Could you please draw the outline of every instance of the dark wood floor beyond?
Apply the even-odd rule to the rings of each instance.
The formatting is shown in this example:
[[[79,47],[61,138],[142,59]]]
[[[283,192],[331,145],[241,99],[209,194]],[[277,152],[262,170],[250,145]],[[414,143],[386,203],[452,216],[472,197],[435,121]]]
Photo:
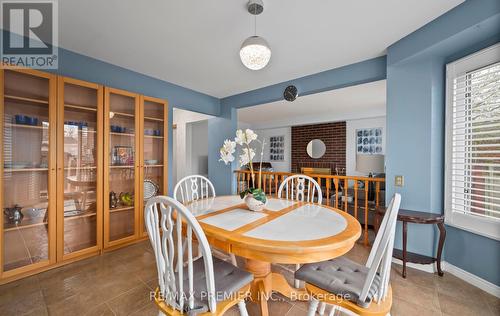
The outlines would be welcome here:
[[[158,311],[149,299],[150,290],[156,286],[156,272],[154,256],[148,241],[46,272],[5,285],[0,286],[0,315],[156,315]],[[447,273],[442,277],[412,269],[408,270],[408,279],[403,279],[400,275],[401,266],[393,265],[391,280],[394,296],[394,301],[391,314],[397,316],[468,315],[479,316],[489,316],[500,315],[500,300]],[[276,294],[275,301],[270,303],[270,315],[276,316],[281,315],[291,316],[306,315],[307,302],[292,302]],[[358,243],[348,255],[351,259],[364,263],[370,250]],[[290,281],[292,277],[291,267],[284,265],[276,265],[272,268],[283,273]],[[247,303],[250,316],[260,315],[255,303]],[[236,309],[232,309],[225,315],[232,316],[239,315]]]

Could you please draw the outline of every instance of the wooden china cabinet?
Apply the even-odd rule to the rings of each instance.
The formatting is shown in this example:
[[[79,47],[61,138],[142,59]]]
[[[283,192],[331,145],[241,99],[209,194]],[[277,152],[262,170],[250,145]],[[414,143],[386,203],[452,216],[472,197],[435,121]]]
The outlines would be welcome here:
[[[131,242],[137,239],[139,235],[139,229],[140,215],[138,199],[140,195],[140,178],[139,173],[140,159],[138,154],[140,150],[140,95],[126,91],[105,87],[105,129],[104,146],[105,150],[104,167],[106,171],[104,175],[104,194],[105,198],[104,207],[104,248],[110,248]]]
[[[140,183],[142,187],[140,199],[140,236],[147,236],[144,220],[144,207],[146,203],[145,199],[152,195],[165,195],[168,193],[167,180],[167,168],[168,132],[167,126],[168,118],[168,104],[165,100],[149,97],[141,96],[141,104],[140,123],[141,135],[140,176]]]
[[[143,217],[144,198],[149,194],[167,194],[168,105],[166,101],[79,80],[27,69],[0,69],[0,161],[0,201],[3,213],[0,217],[0,284],[100,253],[105,249],[114,249],[146,238]]]
[[[143,216],[143,211],[145,204],[145,198],[152,195],[167,194],[167,168],[168,132],[167,128],[168,118],[168,106],[165,100],[144,96],[121,90],[109,88],[105,88],[105,131],[104,146],[106,150],[104,169],[109,171],[104,174],[105,187],[104,194],[105,198],[104,217],[104,248],[113,248],[124,245],[147,236]]]
[[[0,202],[3,212],[0,218],[0,246],[1,254],[0,258],[1,278],[5,279],[49,266],[56,262],[56,159],[57,79],[54,75],[32,70],[0,70],[0,111],[2,115],[0,122],[1,143],[0,160],[0,172],[2,176],[0,183]]]
[[[59,77],[58,80],[57,155],[57,260],[59,261],[71,259],[86,254],[99,253],[102,243],[102,226],[103,216],[102,212],[103,194],[103,127],[103,86],[65,77]]]

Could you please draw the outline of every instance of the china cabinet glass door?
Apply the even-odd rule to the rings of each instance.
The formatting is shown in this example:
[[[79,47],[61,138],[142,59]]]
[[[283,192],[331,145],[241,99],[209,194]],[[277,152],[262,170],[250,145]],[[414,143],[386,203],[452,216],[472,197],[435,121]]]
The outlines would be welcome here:
[[[105,88],[105,95],[105,163],[104,182],[105,186],[104,195],[105,202],[104,223],[105,248],[130,241],[138,237],[139,219],[138,208],[141,204],[137,202],[138,197],[139,168],[138,153],[140,137],[135,137],[140,127],[139,95],[115,89]]]
[[[86,253],[99,251],[101,245],[102,227],[102,175],[103,99],[103,88],[99,85],[68,78],[60,77],[58,83],[58,141],[60,145],[58,155],[58,259],[62,260]]]
[[[55,201],[56,189],[55,155],[56,131],[56,76],[31,70],[0,70],[1,79],[0,102],[2,117],[1,139],[2,143],[1,164],[2,179],[1,186],[1,201],[3,212],[1,217],[2,251],[1,259],[2,277],[6,278],[16,274],[42,267],[55,262],[56,205]]]
[[[143,210],[148,198],[158,195],[167,195],[167,164],[168,132],[167,128],[168,118],[168,112],[167,101],[145,96],[142,98],[141,117],[142,145],[140,169],[141,167],[141,184],[143,189],[141,191],[141,229],[142,235],[146,235],[146,230],[143,218]]]

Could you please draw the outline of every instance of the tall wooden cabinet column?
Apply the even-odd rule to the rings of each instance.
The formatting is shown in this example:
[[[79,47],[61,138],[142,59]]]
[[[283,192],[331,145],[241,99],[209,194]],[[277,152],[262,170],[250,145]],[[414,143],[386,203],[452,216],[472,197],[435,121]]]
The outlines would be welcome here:
[[[141,205],[140,210],[140,236],[147,236],[144,220],[144,207],[146,203],[145,199],[156,191],[156,195],[168,195],[168,179],[167,175],[168,165],[167,163],[168,159],[168,104],[166,100],[159,99],[145,96],[141,96],[141,128],[140,182],[142,186],[140,193],[140,201]]]
[[[54,75],[32,70],[0,70],[0,135],[1,148],[0,155],[0,173],[2,177],[0,183],[0,204],[4,213],[0,217],[0,279],[8,279],[18,275],[24,275],[56,263],[56,115],[57,111],[56,102],[57,81]]]
[[[58,77],[58,116],[57,187],[57,261],[69,260],[79,256],[99,253],[102,245],[103,197],[103,96],[103,89],[101,85],[64,77]]]
[[[134,241],[139,238],[140,208],[140,161],[140,116],[140,95],[126,91],[105,87],[105,106],[104,117],[105,125],[104,146],[105,150],[104,163],[104,248],[114,248]]]

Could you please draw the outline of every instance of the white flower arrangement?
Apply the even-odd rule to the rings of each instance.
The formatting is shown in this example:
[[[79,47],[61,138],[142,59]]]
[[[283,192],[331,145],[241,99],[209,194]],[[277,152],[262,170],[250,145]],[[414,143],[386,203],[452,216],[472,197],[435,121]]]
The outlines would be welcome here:
[[[262,171],[261,173],[262,166],[262,162],[265,144],[265,141],[259,141],[256,133],[250,129],[242,130],[240,129],[236,131],[236,136],[234,141],[227,139],[224,141],[223,145],[220,149],[220,161],[223,161],[227,165],[235,160],[234,154],[236,150],[236,144],[242,147],[242,153],[239,157],[240,168],[248,165],[251,173],[252,183],[255,187],[255,176],[253,166],[253,160],[256,155],[255,150],[249,146],[254,141],[261,143],[260,168],[259,167],[258,188],[250,188],[239,194],[243,199],[248,193],[253,194],[254,198],[265,203],[266,199],[261,187]]]
[[[234,161],[235,157],[234,158],[233,154],[235,151],[236,147],[236,143],[232,141],[228,140],[225,140],[223,145],[220,150],[220,154],[221,158],[219,161],[223,161],[226,165]]]

